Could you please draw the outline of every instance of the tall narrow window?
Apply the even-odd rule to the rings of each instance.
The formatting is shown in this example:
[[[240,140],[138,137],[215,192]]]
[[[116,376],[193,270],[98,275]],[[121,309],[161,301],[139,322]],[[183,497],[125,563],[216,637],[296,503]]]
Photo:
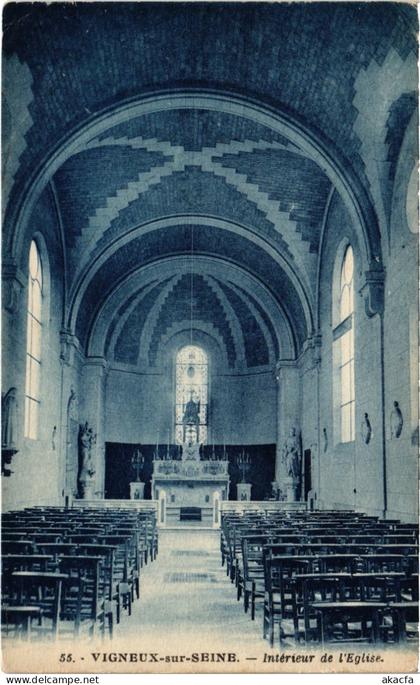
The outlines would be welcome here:
[[[176,399],[175,422],[176,444],[191,443],[207,443],[208,389],[208,362],[206,353],[198,346],[189,345],[182,348],[178,353],[176,361]]]
[[[25,437],[36,439],[38,434],[38,420],[40,400],[41,341],[42,333],[42,311],[43,279],[41,259],[36,243],[32,241],[30,246],[29,259],[28,297],[27,314],[27,331],[26,364],[25,409]]]
[[[337,315],[338,324],[333,330],[334,346],[334,355],[336,371],[335,378],[339,391],[335,393],[338,425],[338,434],[342,443],[352,442],[355,438],[355,392],[354,369],[354,285],[353,281],[354,267],[353,249],[349,244],[345,251],[341,267],[337,307]]]

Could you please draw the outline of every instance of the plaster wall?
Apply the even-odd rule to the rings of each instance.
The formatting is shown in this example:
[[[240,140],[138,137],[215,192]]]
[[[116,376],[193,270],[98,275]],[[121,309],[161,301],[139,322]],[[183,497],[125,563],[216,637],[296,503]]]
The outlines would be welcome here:
[[[105,441],[110,442],[128,442],[149,444],[173,442],[172,428],[174,420],[174,410],[173,403],[174,391],[172,374],[164,371],[142,374],[111,368],[106,382],[105,425]],[[209,440],[217,444],[267,444],[276,442],[276,398],[277,388],[272,370],[248,375],[230,375],[218,373],[210,377]]]

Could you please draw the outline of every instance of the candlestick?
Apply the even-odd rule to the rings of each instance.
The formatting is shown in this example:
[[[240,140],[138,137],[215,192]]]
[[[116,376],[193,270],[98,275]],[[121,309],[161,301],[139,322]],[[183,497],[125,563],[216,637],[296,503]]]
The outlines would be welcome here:
[[[245,473],[249,470],[251,463],[251,462],[249,454],[245,453],[244,448],[241,453],[238,456],[236,460],[239,468],[242,473],[242,481],[240,482],[244,483],[245,481]]]

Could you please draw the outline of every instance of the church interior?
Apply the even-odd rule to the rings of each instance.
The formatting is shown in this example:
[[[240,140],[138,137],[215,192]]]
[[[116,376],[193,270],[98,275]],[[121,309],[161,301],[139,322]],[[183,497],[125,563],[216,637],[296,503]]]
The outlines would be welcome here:
[[[9,3],[3,10],[2,476],[3,584],[2,632],[19,640],[81,635],[83,629],[118,640],[141,632],[146,641],[165,631],[168,639],[196,634],[198,625],[213,642],[258,652],[343,641],[387,644],[391,648],[416,642],[418,603],[418,328],[417,13],[406,3],[75,3]]]

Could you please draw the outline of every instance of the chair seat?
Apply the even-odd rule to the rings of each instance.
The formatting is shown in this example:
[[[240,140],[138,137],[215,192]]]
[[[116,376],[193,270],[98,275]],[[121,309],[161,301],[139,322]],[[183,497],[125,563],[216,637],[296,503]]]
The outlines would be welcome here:
[[[8,605],[2,607],[2,613],[5,612],[5,613],[24,614],[41,615],[42,611],[41,607],[29,605],[25,606],[12,606]]]

